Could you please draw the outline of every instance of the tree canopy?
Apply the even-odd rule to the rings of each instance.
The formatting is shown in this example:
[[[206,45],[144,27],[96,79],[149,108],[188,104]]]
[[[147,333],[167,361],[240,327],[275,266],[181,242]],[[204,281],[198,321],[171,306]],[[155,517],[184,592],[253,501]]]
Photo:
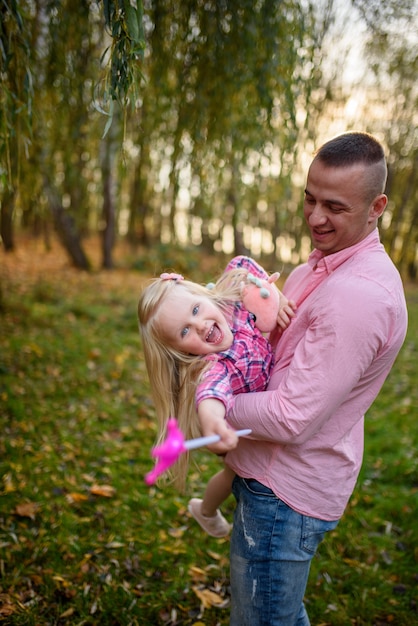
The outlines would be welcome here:
[[[1,0],[0,137],[1,236],[5,249],[14,249],[14,229],[26,228],[47,238],[53,224],[76,266],[89,267],[89,259],[82,242],[85,234],[98,231],[103,237],[103,266],[112,267],[112,247],[116,237],[125,237],[144,255],[150,245],[203,246],[209,251],[242,252],[269,255],[281,264],[296,263],[305,258],[309,246],[300,209],[305,158],[324,137],[325,130],[353,96],[354,88],[342,80],[345,57],[337,24],[341,4],[333,0],[283,0],[273,3],[266,0],[188,0],[178,3],[171,0],[36,0]],[[365,79],[356,89],[366,95],[367,105],[351,122],[346,114],[344,130],[354,124],[379,135],[388,149],[391,207],[382,224],[383,240],[403,272],[414,275],[417,263],[416,138],[416,35],[411,24],[417,0],[379,4],[354,0],[349,13],[363,26]],[[367,47],[368,36],[373,38],[373,46]]]

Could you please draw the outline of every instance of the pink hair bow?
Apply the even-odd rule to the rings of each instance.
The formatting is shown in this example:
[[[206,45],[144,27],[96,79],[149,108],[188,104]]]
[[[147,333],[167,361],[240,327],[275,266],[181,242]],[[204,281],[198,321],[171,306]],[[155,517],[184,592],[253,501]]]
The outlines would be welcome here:
[[[184,277],[181,275],[177,273],[165,273],[167,272],[160,274],[160,278],[163,280],[180,280],[178,281],[184,280]]]

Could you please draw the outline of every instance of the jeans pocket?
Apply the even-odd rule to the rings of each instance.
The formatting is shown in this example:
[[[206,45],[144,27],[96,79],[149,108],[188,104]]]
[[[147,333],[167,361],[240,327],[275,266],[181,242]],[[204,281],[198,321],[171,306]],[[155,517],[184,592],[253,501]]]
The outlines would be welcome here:
[[[272,490],[264,485],[258,481],[254,479],[241,479],[245,485],[248,491],[255,495],[271,497],[276,499],[276,497]]]
[[[301,544],[301,548],[307,552],[313,554],[316,552],[318,546],[324,537],[326,533],[336,528],[338,521],[326,521],[303,515]]]

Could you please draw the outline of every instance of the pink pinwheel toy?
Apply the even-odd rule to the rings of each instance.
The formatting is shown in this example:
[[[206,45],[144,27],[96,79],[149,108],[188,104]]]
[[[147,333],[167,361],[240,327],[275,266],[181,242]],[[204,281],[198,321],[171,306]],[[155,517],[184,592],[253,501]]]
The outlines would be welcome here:
[[[158,477],[174,464],[181,454],[187,451],[212,444],[218,442],[221,438],[217,435],[208,436],[185,441],[184,435],[177,425],[177,420],[173,417],[168,420],[167,427],[167,436],[165,441],[160,445],[153,448],[151,452],[151,456],[157,459],[154,469],[145,476],[145,481],[147,485],[151,485],[155,483]],[[251,434],[251,429],[245,429],[235,432],[239,437]]]

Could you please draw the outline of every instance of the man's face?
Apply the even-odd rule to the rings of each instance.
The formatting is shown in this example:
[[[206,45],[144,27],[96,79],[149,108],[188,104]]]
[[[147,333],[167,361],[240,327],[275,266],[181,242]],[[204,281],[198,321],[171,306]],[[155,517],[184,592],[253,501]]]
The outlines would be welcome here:
[[[165,299],[161,304],[158,313],[158,324],[169,345],[173,348],[183,353],[195,355],[204,355],[221,352],[228,349],[233,341],[233,336],[225,317],[219,308],[207,296],[195,296],[181,286],[179,284]]]
[[[332,254],[360,242],[375,228],[377,219],[383,211],[387,198],[382,194],[370,203],[365,198],[365,176],[367,176],[367,167],[362,164],[357,164],[346,167],[331,167],[325,165],[315,158],[309,170],[304,201],[304,215],[310,231],[313,245],[326,255]]]

